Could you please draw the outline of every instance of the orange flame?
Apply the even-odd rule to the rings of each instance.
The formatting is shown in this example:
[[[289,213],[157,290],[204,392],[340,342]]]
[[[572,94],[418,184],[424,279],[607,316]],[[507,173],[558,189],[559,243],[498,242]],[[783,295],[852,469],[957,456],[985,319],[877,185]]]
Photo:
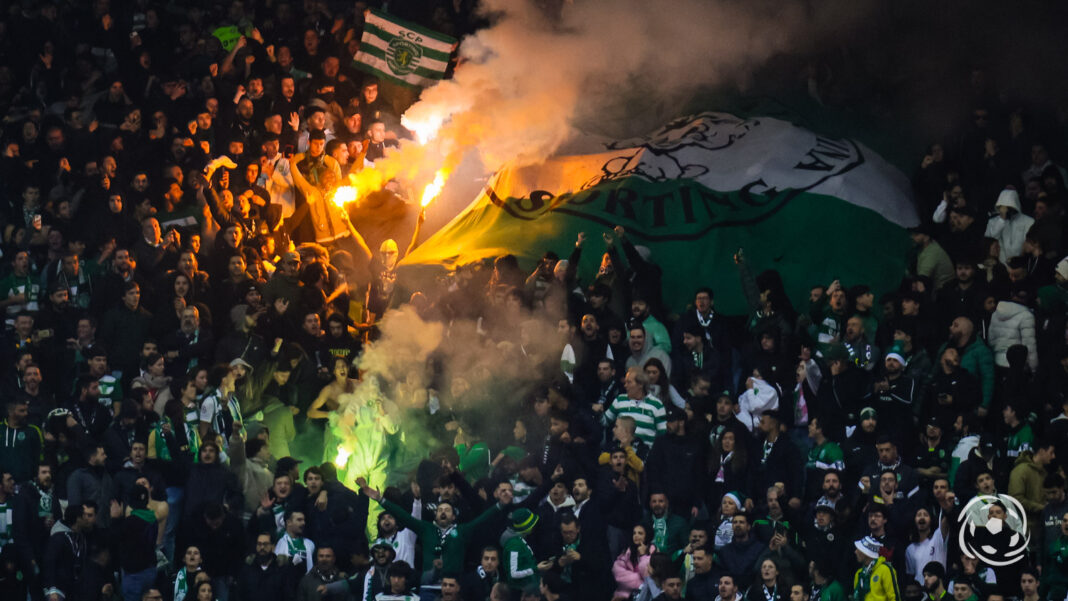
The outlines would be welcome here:
[[[445,183],[446,174],[444,170],[438,170],[433,181],[425,187],[421,202],[421,206],[424,207],[428,206],[441,192]]]
[[[353,186],[340,186],[335,191],[332,200],[335,205],[342,208],[348,203],[354,202],[359,198],[358,189]]]

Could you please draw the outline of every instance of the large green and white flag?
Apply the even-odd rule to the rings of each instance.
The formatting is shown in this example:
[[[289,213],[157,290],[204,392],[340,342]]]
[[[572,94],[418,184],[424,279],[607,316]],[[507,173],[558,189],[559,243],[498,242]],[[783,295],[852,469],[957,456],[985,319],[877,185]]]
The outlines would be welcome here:
[[[715,288],[717,309],[736,314],[747,310],[732,255],[742,247],[754,272],[777,268],[796,307],[804,306],[810,286],[840,279],[845,286],[867,283],[880,293],[897,284],[904,271],[910,239],[906,229],[918,223],[908,178],[870,149],[852,139],[825,136],[783,120],[767,117],[742,118],[730,114],[709,112],[678,119],[644,138],[609,143],[605,152],[553,158],[534,166],[506,165],[490,179],[481,195],[464,211],[410,254],[402,263],[411,278],[432,267],[453,266],[511,253],[531,268],[547,249],[566,257],[580,231],[589,238],[578,267],[581,281],[589,283],[596,274],[601,254],[600,234],[622,224],[634,244],[647,246],[663,271],[665,301],[679,310],[692,300],[695,287],[706,285]]]
[[[431,85],[444,77],[451,54],[458,42],[450,37],[374,9],[368,9],[365,13],[365,23],[360,47],[353,60],[359,67],[375,74],[402,84],[419,87]]]

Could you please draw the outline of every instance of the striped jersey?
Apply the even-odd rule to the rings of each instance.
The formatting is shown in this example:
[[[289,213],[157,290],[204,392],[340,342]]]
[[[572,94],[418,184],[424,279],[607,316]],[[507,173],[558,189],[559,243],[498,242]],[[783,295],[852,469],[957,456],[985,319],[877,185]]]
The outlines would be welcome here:
[[[607,423],[615,422],[619,417],[625,416],[633,418],[636,423],[636,437],[641,440],[651,445],[658,434],[666,433],[666,411],[661,401],[651,396],[638,400],[631,399],[625,395],[620,395],[603,414]]]

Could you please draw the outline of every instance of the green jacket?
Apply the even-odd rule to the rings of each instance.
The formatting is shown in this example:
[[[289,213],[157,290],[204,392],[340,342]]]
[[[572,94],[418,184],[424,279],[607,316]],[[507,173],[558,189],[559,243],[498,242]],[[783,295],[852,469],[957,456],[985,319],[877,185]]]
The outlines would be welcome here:
[[[680,556],[688,543],[690,526],[688,520],[669,512],[664,517],[662,536],[657,536],[655,521],[652,515],[647,516],[643,523],[658,551],[668,554],[673,560]]]
[[[1068,588],[1068,536],[1062,535],[1048,544],[1046,556],[1046,564],[1042,574],[1042,589],[1039,596],[1049,599],[1063,599]]]
[[[1034,441],[1034,436],[1030,425],[1024,423],[1019,426],[1017,430],[1010,432],[1006,439],[1006,455],[1012,458],[1016,458],[1026,451],[1032,450],[1032,445]]]
[[[415,518],[399,506],[385,499],[379,501],[383,509],[395,517],[401,524],[415,532],[422,544],[423,554],[423,571],[432,571],[434,559],[442,558],[443,564],[441,572],[458,574],[462,572],[466,545],[475,530],[482,524],[500,513],[500,505],[494,505],[470,522],[455,525],[447,530],[441,530],[436,524]]]
[[[842,586],[837,580],[832,580],[822,587],[819,598],[810,601],[846,601],[846,596]]]
[[[839,340],[844,333],[848,316],[847,312],[836,313],[830,305],[828,295],[824,295],[816,302],[809,305],[809,316],[812,322],[810,334],[819,348],[823,349],[832,342]]]
[[[806,464],[806,469],[819,470],[828,470],[832,469],[841,471],[845,471],[844,456],[843,451],[837,443],[827,440],[824,444],[812,447],[808,455],[808,460]]]
[[[976,338],[961,353],[961,367],[977,377],[981,385],[982,398],[981,405],[985,408],[989,408],[991,402],[994,386],[994,371],[993,354],[982,339]],[[935,357],[941,357],[948,344],[943,344]],[[938,369],[936,364],[932,369]]]
[[[532,550],[522,536],[515,533],[508,529],[502,537],[503,558],[507,585],[517,590],[522,590],[531,585],[536,584],[538,580],[537,563]]]

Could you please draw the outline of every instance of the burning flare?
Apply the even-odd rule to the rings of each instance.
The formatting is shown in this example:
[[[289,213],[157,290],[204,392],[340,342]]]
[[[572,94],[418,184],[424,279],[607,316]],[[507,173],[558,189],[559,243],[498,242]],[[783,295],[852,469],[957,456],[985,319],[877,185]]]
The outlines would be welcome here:
[[[444,170],[438,170],[432,182],[425,187],[421,202],[421,206],[424,207],[428,206],[441,192],[445,183],[446,174]]]
[[[341,444],[338,448],[337,458],[333,461],[336,467],[343,469],[345,468],[352,453],[352,450]]]
[[[401,121],[403,126],[414,134],[417,142],[421,144],[426,144],[430,141],[435,138],[445,119],[443,115],[435,114],[430,114],[424,119],[416,119],[406,115],[402,116]]]
[[[344,208],[346,204],[356,201],[358,198],[358,191],[356,187],[350,186],[341,186],[336,189],[332,199],[333,203],[339,207]]]

